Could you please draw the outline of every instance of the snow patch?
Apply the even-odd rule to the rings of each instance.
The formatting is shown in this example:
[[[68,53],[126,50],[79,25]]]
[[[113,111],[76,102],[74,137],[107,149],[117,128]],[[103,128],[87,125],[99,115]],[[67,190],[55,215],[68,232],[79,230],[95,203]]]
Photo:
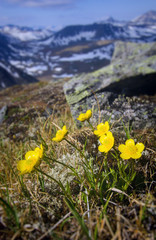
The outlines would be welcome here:
[[[13,72],[13,71],[10,66],[7,66],[0,62],[0,66],[3,68],[13,76],[13,77],[18,78],[19,78],[19,74],[17,72]]]
[[[1,82],[1,87],[3,88],[7,87],[6,86],[4,82]]]
[[[48,29],[35,29],[37,30],[33,29],[31,29],[25,28],[27,29],[20,27],[22,28],[15,26],[6,26],[2,28],[1,27],[0,31],[4,33],[12,36],[22,41],[26,41],[42,39],[48,36],[53,34],[52,30]]]
[[[32,75],[35,74],[42,74],[43,72],[48,70],[48,67],[44,65],[35,65],[37,66],[28,67],[26,70],[27,73]]]
[[[56,74],[52,75],[52,77],[57,78],[70,78],[74,76],[73,74],[67,74],[66,73],[59,75],[54,75]]]
[[[55,66],[54,71],[59,72],[63,71],[62,70],[62,68],[60,67],[56,67]]]
[[[70,43],[68,42],[79,41],[82,39],[85,39],[87,41],[91,40],[95,35],[96,33],[96,31],[85,31],[83,32],[83,31],[78,34],[73,36],[64,37],[60,38],[62,37],[58,37],[58,38],[53,40],[56,45],[67,45]]]
[[[94,50],[87,53],[78,54],[74,54],[70,57],[65,57],[60,59],[60,62],[77,61],[82,61],[96,58],[101,59],[99,60],[106,59],[111,60],[112,54],[114,47],[114,45],[112,44],[106,47],[106,46],[99,49],[94,49]]]

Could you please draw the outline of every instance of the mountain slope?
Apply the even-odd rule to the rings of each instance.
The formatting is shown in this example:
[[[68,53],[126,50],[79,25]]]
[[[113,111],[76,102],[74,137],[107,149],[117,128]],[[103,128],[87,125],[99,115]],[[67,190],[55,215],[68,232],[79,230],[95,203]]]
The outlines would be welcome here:
[[[134,42],[139,43],[152,42],[156,41],[156,26],[155,22],[156,14],[155,12],[149,12],[132,22],[119,22],[111,18],[104,22],[85,25],[68,26],[57,32],[53,32],[50,30],[26,28],[28,27],[7,26],[0,29],[0,60],[18,68],[28,74],[36,77],[52,79],[70,77],[76,74],[93,71],[109,64],[111,60],[114,49],[114,41],[121,40],[127,42]],[[148,20],[148,24],[144,23]],[[12,28],[12,31],[8,30]]]
[[[53,33],[52,29],[48,28],[43,29],[39,28],[23,27],[12,25],[5,25],[7,26],[0,27],[0,32],[9,36],[11,36],[19,40],[24,41],[40,40],[52,35],[53,35]]]
[[[38,80],[31,76],[21,71],[13,66],[4,64],[5,63],[0,62],[0,89],[1,89],[12,86],[16,84],[26,84],[31,83],[39,81]]]
[[[140,24],[140,25],[144,24],[149,25],[156,24],[156,11],[150,11],[138,17],[132,21],[134,23],[138,25]]]

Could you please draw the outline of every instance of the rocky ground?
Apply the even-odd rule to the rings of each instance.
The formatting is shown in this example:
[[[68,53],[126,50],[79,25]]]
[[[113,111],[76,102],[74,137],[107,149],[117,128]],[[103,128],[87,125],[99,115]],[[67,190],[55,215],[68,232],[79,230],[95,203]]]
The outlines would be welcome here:
[[[95,125],[97,121],[105,121],[109,119],[112,124],[115,120],[121,127],[122,121],[125,123],[130,123],[134,129],[155,129],[156,123],[156,95],[150,95],[129,96],[119,95],[112,92],[92,93],[92,95],[81,100],[74,104],[67,103],[63,88],[64,82],[53,83],[47,82],[40,82],[27,85],[16,86],[0,91],[0,109],[4,109],[4,113],[0,113],[2,118],[0,126],[0,134],[1,138],[7,138],[19,140],[23,140],[27,137],[34,138],[37,130],[38,130],[38,122],[42,120],[45,121],[50,115],[59,116],[66,108],[67,111],[72,113],[74,119],[78,125],[78,121],[76,119],[80,112],[83,112],[90,108],[93,112],[94,117],[91,120]]]
[[[0,109],[4,109],[5,111],[0,113],[1,117],[0,132],[0,138],[8,138],[16,140],[23,140],[28,137],[32,138],[35,137],[37,131],[39,127],[39,122],[44,121],[51,115],[59,116],[66,108],[68,112],[68,107],[63,90],[63,86],[62,82],[57,83],[43,82],[38,82],[40,83],[35,83],[27,85],[14,86],[1,91],[0,92]]]
[[[110,92],[106,92],[102,93],[98,93],[88,98],[86,98],[75,104],[71,106],[71,110],[75,120],[77,115],[78,117],[78,112],[83,112],[88,109],[92,109],[94,117],[93,116],[92,123],[95,125],[97,121],[104,122],[110,119],[110,123],[118,122],[117,126],[121,126],[123,120],[124,124],[129,122],[133,127],[135,129],[154,129],[156,124],[156,96],[151,97],[146,95],[127,97],[129,96],[118,95]],[[78,120],[77,123],[78,125]]]

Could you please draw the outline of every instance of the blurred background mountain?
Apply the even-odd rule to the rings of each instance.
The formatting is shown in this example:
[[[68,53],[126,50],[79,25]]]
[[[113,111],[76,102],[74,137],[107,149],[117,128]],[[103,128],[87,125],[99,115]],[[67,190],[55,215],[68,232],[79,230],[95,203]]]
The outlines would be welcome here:
[[[58,30],[54,30],[52,27],[44,28],[23,27],[16,25],[4,25],[0,27],[0,89],[2,89],[17,84],[23,84],[43,80],[58,81],[58,79],[69,78],[79,74],[92,72],[110,64],[115,48],[115,43],[118,41],[138,43],[149,43],[151,56],[155,54],[156,49],[151,44],[156,41],[156,11],[150,11],[130,21],[125,21],[117,20],[111,17],[106,19],[89,24],[77,25],[70,25]],[[156,66],[154,68],[156,71]]]

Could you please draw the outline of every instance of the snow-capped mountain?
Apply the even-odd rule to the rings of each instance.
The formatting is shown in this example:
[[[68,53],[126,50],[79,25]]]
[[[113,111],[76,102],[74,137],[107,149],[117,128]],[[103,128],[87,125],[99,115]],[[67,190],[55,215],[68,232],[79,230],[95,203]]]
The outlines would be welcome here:
[[[156,12],[152,11],[147,13],[136,19],[130,22],[117,21],[111,18],[101,22],[85,25],[68,26],[58,31],[54,32],[50,29],[36,29],[24,27],[12,26],[8,25],[0,28],[0,62],[2,61],[15,67],[26,73],[39,78],[44,77],[51,79],[63,77],[70,77],[78,73],[94,71],[110,63],[114,49],[114,41],[118,40],[136,42],[140,43],[143,42],[151,42],[156,41]],[[145,24],[146,20],[148,24]]]
[[[52,35],[53,35],[53,32],[51,28],[49,28],[43,29],[39,28],[21,27],[13,25],[5,25],[7,26],[0,27],[0,33],[7,34],[5,35],[11,36],[22,41],[40,40]]]
[[[133,20],[132,19],[132,23],[139,25],[152,25],[152,24],[156,25],[156,11],[150,11],[138,17]]]
[[[129,21],[125,21],[117,20],[112,17],[108,17],[108,18],[103,19],[105,20],[101,20],[95,23],[102,24],[109,23],[113,25],[113,24],[117,26],[123,26],[127,24],[128,22]]]
[[[69,26],[54,34],[52,38],[52,42],[51,43],[56,46],[73,45],[75,42],[80,43],[89,41],[108,40],[122,40],[127,41],[144,42],[155,41],[156,39],[156,24],[154,27],[153,25],[146,28],[142,26],[138,25],[137,26],[133,25],[134,26],[126,24],[128,25],[119,26],[114,23],[113,24],[109,23],[98,24],[94,23],[96,24],[87,25],[83,26],[84,25],[76,26]]]

